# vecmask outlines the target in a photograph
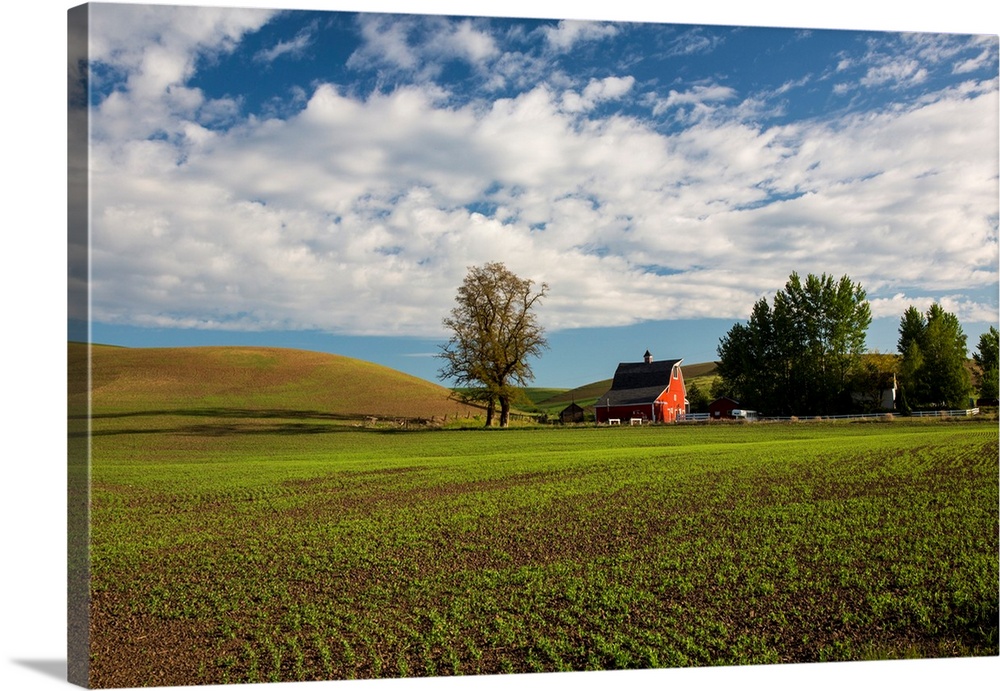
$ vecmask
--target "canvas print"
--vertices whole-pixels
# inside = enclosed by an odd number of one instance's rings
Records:
[[[601,671],[998,656],[998,39],[996,35],[305,10],[93,3],[69,10],[68,677],[81,687],[106,688]]]

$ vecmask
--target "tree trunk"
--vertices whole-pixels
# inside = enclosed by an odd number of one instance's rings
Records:
[[[496,404],[494,399],[490,399],[488,402],[487,407],[485,427],[492,427]]]
[[[501,409],[500,414],[500,428],[507,428],[509,424],[509,418],[510,406],[509,399],[505,396],[501,396],[499,400]]]

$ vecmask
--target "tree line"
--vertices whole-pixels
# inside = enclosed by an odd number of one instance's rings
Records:
[[[976,387],[983,398],[997,398],[997,329],[993,327],[981,336],[972,374],[968,365],[967,339],[957,318],[935,303],[924,314],[911,305],[902,316],[899,327],[898,356],[866,352],[865,340],[872,317],[864,288],[845,275],[839,279],[826,275],[808,275],[804,281],[794,272],[769,305],[765,297],[756,302],[746,323],[736,323],[717,345],[719,378],[711,392],[712,397],[727,396],[740,402],[741,407],[775,415],[828,415],[881,409],[881,392],[895,384],[897,409],[903,412],[919,409],[967,407]]]

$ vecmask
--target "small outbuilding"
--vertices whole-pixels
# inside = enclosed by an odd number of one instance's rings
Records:
[[[895,411],[898,392],[898,386],[895,372],[882,372],[872,376],[870,382],[868,391],[856,391],[851,393],[852,402],[867,409],[878,409],[886,411]]]
[[[564,424],[573,423],[579,423],[584,421],[585,412],[584,409],[574,402],[561,411],[559,415],[560,422]]]
[[[740,408],[740,402],[734,399],[726,397],[721,397],[711,402],[708,407],[709,418],[713,420],[726,419],[734,419],[733,411]]]

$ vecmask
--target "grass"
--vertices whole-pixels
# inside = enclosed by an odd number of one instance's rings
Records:
[[[94,686],[328,679],[745,664],[997,654],[997,425],[895,420],[882,426],[828,423],[683,427],[404,431],[356,428],[336,420],[209,410],[95,417],[92,477],[93,671]]]

